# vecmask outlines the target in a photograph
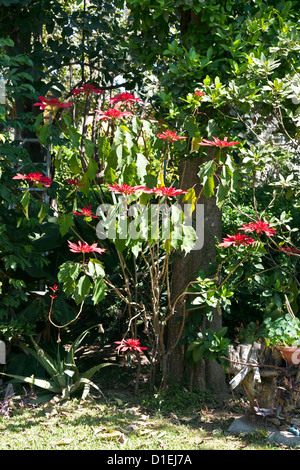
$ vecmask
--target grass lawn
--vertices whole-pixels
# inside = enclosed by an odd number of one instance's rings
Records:
[[[243,414],[245,406],[234,399],[224,407],[196,403],[195,396],[187,391],[177,392],[161,397],[136,397],[120,393],[112,394],[105,400],[101,397],[93,397],[83,402],[78,399],[73,399],[61,405],[54,400],[40,407],[32,402],[31,406],[17,406],[8,413],[0,415],[0,450],[115,450],[136,451],[149,450],[156,451],[184,450],[188,451],[203,450],[256,450],[287,449],[269,444],[261,431],[247,436],[228,435],[227,430],[232,419]],[[178,400],[185,396],[186,402]]]
[[[23,386],[16,386],[15,393],[9,403],[0,394],[0,450],[96,450],[119,451],[181,451],[218,450],[290,450],[284,446],[276,446],[268,442],[263,432],[259,431],[244,436],[228,434],[228,428],[233,419],[242,416],[248,411],[248,407],[242,396],[235,396],[218,406],[209,394],[199,390],[190,391],[184,387],[170,386],[166,393],[150,393],[146,382],[141,383],[138,396],[134,394],[134,383],[132,373],[125,367],[103,368],[93,380],[103,390],[103,395],[92,388],[92,395],[85,401],[75,398],[60,404],[56,397],[44,404],[38,404],[36,399],[27,399],[26,406],[16,393],[24,393]],[[41,395],[35,390],[36,397]]]

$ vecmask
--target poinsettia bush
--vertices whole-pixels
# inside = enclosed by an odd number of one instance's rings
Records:
[[[123,338],[137,341],[142,331],[147,345],[147,354],[153,379],[156,366],[160,364],[164,381],[167,376],[165,333],[168,322],[173,315],[177,304],[186,294],[193,297],[187,319],[182,317],[182,328],[189,343],[194,343],[195,335],[203,334],[194,326],[199,324],[199,304],[201,316],[205,307],[208,317],[213,308],[226,308],[240,285],[246,283],[250,290],[256,288],[254,283],[269,283],[269,272],[287,272],[289,286],[293,280],[291,259],[299,257],[299,250],[291,244],[291,233],[284,217],[280,220],[268,219],[265,214],[276,198],[271,199],[264,210],[258,211],[255,190],[258,156],[248,148],[246,140],[231,139],[226,136],[202,136],[198,118],[205,103],[218,107],[216,100],[212,101],[207,79],[202,90],[193,90],[185,100],[182,132],[169,128],[154,119],[148,106],[132,94],[125,92],[104,100],[100,89],[88,83],[73,91],[74,101],[65,103],[59,100],[40,97],[37,106],[50,113],[40,115],[37,121],[37,132],[44,145],[50,144],[58,128],[65,139],[68,157],[63,162],[59,150],[54,153],[58,178],[53,180],[39,173],[17,173],[14,177],[21,185],[55,189],[56,198],[48,205],[41,199],[40,222],[50,217],[55,219],[66,242],[65,247],[69,259],[59,267],[57,281],[65,295],[74,301],[80,314],[86,302],[96,305],[104,299],[107,292],[114,292],[127,307],[127,327]],[[180,159],[191,157],[194,152],[205,152],[208,147],[215,149],[214,156],[200,165],[198,176],[202,187],[201,194],[208,198],[216,195],[216,203],[221,209],[236,192],[242,183],[251,181],[253,186],[253,211],[250,217],[241,210],[244,220],[234,233],[226,234],[223,240],[216,240],[218,255],[213,275],[201,274],[176,299],[172,298],[170,279],[172,254],[178,250],[188,254],[193,249],[197,236],[190,217],[198,201],[194,188],[183,190],[179,186],[177,168]],[[77,116],[78,122],[74,123],[67,109],[85,99],[85,114]],[[30,217],[32,192],[25,191],[26,199],[22,201],[25,214]],[[192,359],[196,362],[203,356],[202,342],[201,349],[192,347]],[[273,257],[272,253],[281,258],[267,268],[262,263],[263,259]],[[275,276],[274,285],[268,285],[272,295],[278,293],[279,276]],[[113,252],[118,264],[118,273],[107,261]],[[67,326],[78,318],[78,315],[61,327]],[[242,159],[242,164],[236,161],[237,156]],[[265,154],[265,161],[270,158],[270,154]],[[62,174],[69,176],[63,181]],[[117,276],[122,282],[115,282]]]
[[[36,104],[42,110],[50,113],[38,116],[36,124],[38,135],[45,146],[56,141],[57,129],[61,131],[63,139],[67,139],[73,154],[70,158],[62,161],[60,152],[54,152],[57,179],[51,179],[40,172],[18,173],[12,178],[23,190],[23,207],[26,217],[30,218],[36,196],[40,200],[41,210],[39,215],[42,225],[47,219],[56,220],[62,237],[66,240],[67,260],[59,267],[57,282],[65,295],[76,303],[80,313],[86,304],[96,305],[104,299],[107,291],[112,291],[127,305],[128,325],[126,334],[136,339],[140,325],[144,324],[144,334],[150,347],[148,357],[154,369],[157,362],[165,360],[164,334],[167,322],[172,314],[171,297],[169,282],[169,257],[176,248],[188,253],[192,248],[197,235],[191,224],[189,210],[185,213],[177,202],[179,196],[185,197],[191,211],[194,192],[181,190],[172,174],[177,165],[171,147],[179,142],[179,152],[187,136],[179,135],[175,132],[159,128],[158,123],[141,117],[148,112],[141,101],[128,93],[122,93],[111,99],[102,109],[94,108],[94,120],[87,132],[84,128],[85,116],[79,118],[80,134],[79,127],[74,127],[70,116],[66,111],[70,105],[55,98],[40,97]],[[74,90],[74,98],[90,100],[94,94],[98,93],[94,87],[84,87]],[[52,200],[48,203],[38,190],[44,189],[51,192]],[[117,257],[118,273],[108,260]],[[51,315],[55,312],[55,301],[49,319],[52,324],[56,324]],[[77,319],[77,315],[62,326],[67,326]],[[123,278],[123,285],[119,283],[117,278]],[[62,173],[69,177],[63,180]]]

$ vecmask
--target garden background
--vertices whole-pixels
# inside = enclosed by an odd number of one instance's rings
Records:
[[[87,345],[100,352],[109,346],[115,360],[117,343],[127,361],[132,391],[138,393],[143,386],[155,393],[172,385],[210,391],[220,400],[229,392],[226,368],[227,345],[249,342],[264,336],[264,318],[285,316],[288,305],[298,317],[299,299],[299,125],[300,82],[298,2],[199,1],[135,0],[108,2],[99,0],[55,1],[4,0],[0,2],[1,45],[0,58],[1,97],[0,264],[0,338],[5,342],[7,360],[2,372],[27,378],[27,383],[65,397],[98,386],[90,380],[102,369],[103,363],[81,372],[75,363],[77,346]],[[113,230],[113,237],[99,238],[100,204],[116,205],[122,195],[131,221],[140,217],[138,237],[121,236],[122,218],[106,220],[104,229]],[[149,228],[142,216],[152,202],[168,209],[169,239],[149,235]],[[202,207],[204,246],[195,250],[197,227],[184,223],[183,206],[188,203],[194,217],[198,207]]]

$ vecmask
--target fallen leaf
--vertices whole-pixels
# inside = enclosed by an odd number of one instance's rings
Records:
[[[126,433],[127,433],[139,430],[139,427],[137,425],[131,424],[127,426],[122,430]]]
[[[65,438],[55,443],[54,446],[67,445],[71,444],[74,441],[71,439]]]
[[[119,431],[112,431],[114,430],[106,432],[99,434],[98,433],[98,437],[102,439],[109,439],[118,438],[123,434]]]

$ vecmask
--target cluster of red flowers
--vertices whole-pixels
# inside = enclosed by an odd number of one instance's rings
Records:
[[[255,240],[243,234],[237,233],[239,234],[233,235],[228,235],[222,240],[224,241],[217,246],[221,247],[225,247],[225,248],[231,245],[236,246],[242,245],[245,246],[253,245],[255,242]]]
[[[133,114],[128,111],[121,111],[120,108],[123,105],[130,105],[135,102],[144,103],[141,99],[134,96],[134,95],[127,92],[123,92],[109,99],[110,103],[115,105],[113,106],[115,107],[109,108],[105,111],[101,110],[95,110],[96,114],[97,112],[96,120],[120,119],[127,117],[133,117]]]
[[[92,214],[91,208],[91,204],[87,209],[87,207],[83,207],[83,209],[81,209],[81,212],[76,211],[72,212],[76,215],[78,215],[87,217],[100,218]]]
[[[48,98],[41,96],[39,96],[39,98],[41,102],[34,103],[34,106],[39,106],[41,110],[43,110],[47,107],[56,108],[67,108],[71,106],[72,106],[73,103],[63,103],[57,98]]]
[[[40,173],[38,172],[34,172],[36,173],[29,173],[27,176],[26,174],[24,175],[19,173],[11,179],[20,179],[25,180],[38,184],[40,183],[47,187],[49,187],[52,183],[52,182],[49,177],[44,176]]]
[[[136,102],[144,103],[140,98],[136,97],[134,97],[134,95],[127,92],[123,92],[123,93],[118,94],[114,97],[112,97],[109,99],[111,103],[117,103],[124,104]]]
[[[79,180],[79,178],[74,178],[76,179],[66,179],[66,183],[67,182],[72,185],[77,187],[84,186],[86,185],[80,183]]]
[[[146,347],[142,347],[140,343],[140,340],[136,339],[126,339],[128,340],[116,341],[114,343],[119,345],[116,348],[117,351],[123,353],[135,351],[142,353],[144,352],[142,351],[147,349]]]
[[[187,139],[187,137],[177,135],[176,131],[167,130],[165,132],[157,134],[158,137],[169,142],[173,142],[178,140]]]
[[[206,139],[203,139],[201,143],[197,144],[199,145],[206,146],[216,146],[220,148],[231,146],[233,146],[238,144],[241,142],[228,142],[227,137],[224,138],[224,140],[216,139],[218,138],[213,137],[213,141],[210,141]]]
[[[294,247],[281,247],[281,248],[289,257],[292,254],[300,254],[300,250]]]
[[[255,232],[259,234],[265,234],[268,236],[273,236],[274,233],[276,233],[276,230],[270,227],[268,223],[264,222],[261,219],[256,222],[252,222],[248,224],[245,224],[238,230],[242,230],[246,232]]]
[[[119,107],[113,107],[115,108],[110,108],[106,111],[98,110],[94,111],[97,113],[96,120],[100,120],[115,119],[120,119],[124,117],[131,117],[134,115],[133,114],[127,111],[119,111],[121,110],[117,108]]]
[[[119,184],[115,183],[114,185],[108,185],[109,189],[115,193],[117,194],[121,194],[127,196],[130,194],[132,194],[140,190],[144,190],[146,188],[143,186],[131,186],[126,184]]]
[[[94,85],[90,84],[83,84],[82,88],[75,89],[71,92],[76,96],[81,93],[85,93],[83,94],[88,95],[91,93],[102,94],[103,92],[103,91],[99,89],[94,87]]]
[[[247,233],[251,232],[251,233],[255,232],[258,234],[264,234],[268,236],[273,236],[274,233],[276,233],[276,230],[270,227],[268,223],[261,220],[256,221],[258,222],[252,222],[248,224],[245,224],[237,230],[242,230]],[[256,241],[252,238],[249,237],[244,234],[237,233],[236,235],[226,235],[228,236],[222,240],[224,241],[217,246],[223,247],[227,247],[231,245],[236,246],[242,245],[245,246],[253,245]]]
[[[155,194],[161,196],[166,196],[167,198],[179,195],[180,194],[186,193],[186,191],[180,189],[176,189],[172,187],[167,187],[163,186],[159,188],[157,187],[149,189],[144,186],[132,186],[125,184],[116,184],[112,185],[109,185],[109,189],[117,194],[121,194],[125,196],[135,193],[139,191],[150,194]]]
[[[78,245],[69,241],[68,242],[70,251],[74,253],[84,253],[97,252],[101,254],[103,254],[106,250],[107,249],[101,248],[99,248],[97,243],[91,244],[93,245],[89,245],[86,243],[81,243],[80,239],[78,242]]]

